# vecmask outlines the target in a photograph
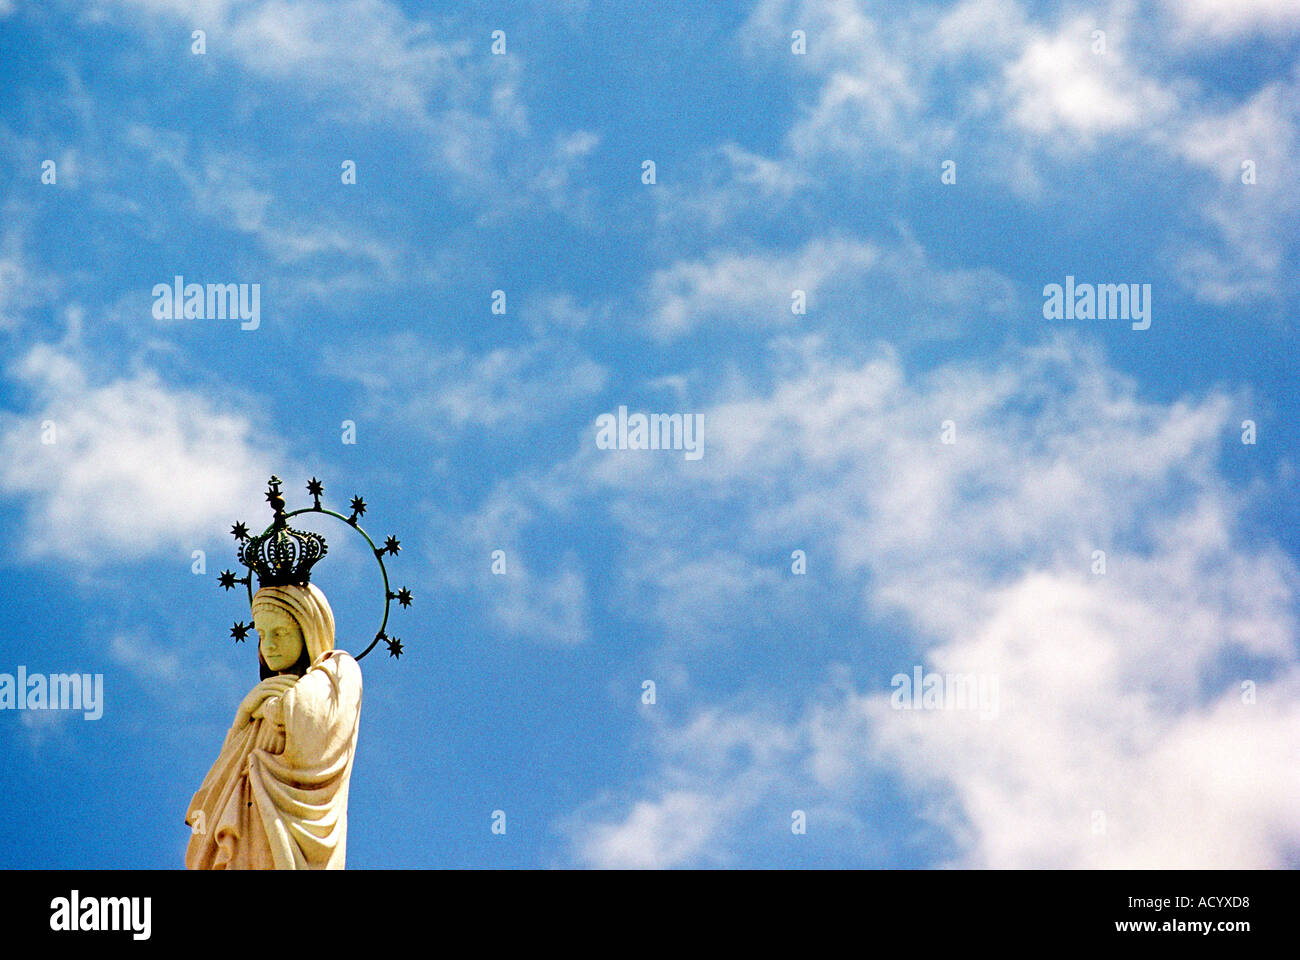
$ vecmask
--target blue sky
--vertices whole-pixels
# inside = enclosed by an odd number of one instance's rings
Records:
[[[289,0],[0,1],[0,450],[2,671],[103,673],[104,717],[0,710],[0,866],[177,867],[184,857],[186,809],[258,667],[226,633],[248,610],[214,581],[235,559],[229,524],[267,522],[261,490],[275,472],[297,506],[315,475],[335,508],[362,493],[369,532],[403,540],[389,573],[416,596],[392,621],[406,656],[370,655],[350,807],[349,866],[1083,866],[1296,866],[1300,840],[1296,335],[1300,6],[1293,0],[1165,0],[1051,4],[999,0],[885,5],[854,1],[431,4]],[[336,530],[315,579],[332,600],[342,648],[361,650],[376,628],[378,587],[373,562]],[[704,454],[597,448],[595,418],[618,409],[702,416]],[[998,678],[998,713],[893,710],[891,678],[915,669]],[[1151,284],[1151,328],[1120,319],[1044,320],[1043,287],[1078,282]],[[259,284],[261,321],[154,318],[152,289],[179,274],[188,282]]]

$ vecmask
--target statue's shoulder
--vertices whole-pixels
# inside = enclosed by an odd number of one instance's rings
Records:
[[[325,652],[314,667],[327,669],[341,677],[350,677],[360,681],[361,673],[359,664],[355,658],[345,650],[335,649]]]

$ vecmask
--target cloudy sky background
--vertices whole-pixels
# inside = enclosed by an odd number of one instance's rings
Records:
[[[889,5],[850,0],[416,3],[288,0],[0,0],[0,609],[0,671],[104,673],[105,716],[0,712],[0,867],[178,867],[187,806],[257,670],[254,650],[227,637],[248,608],[214,581],[235,560],[229,525],[269,520],[260,491],[273,471],[299,506],[314,474],[336,508],[362,493],[369,532],[403,540],[389,572],[416,597],[391,623],[408,653],[364,660],[366,695],[350,803],[349,866],[678,866],[1271,867],[1300,865],[1300,704],[1296,345],[1300,1],[1232,0],[1058,4],[997,0]],[[316,579],[333,602],[343,648],[361,649],[377,627],[377,570],[339,527]],[[617,409],[703,414],[704,455],[596,449],[594,418]],[[153,318],[151,288],[180,273],[187,281],[260,283],[262,324]],[[1152,284],[1151,329],[1116,320],[1043,320],[1042,288],[1065,279]],[[915,668],[999,676],[999,714],[890,709],[890,677]]]

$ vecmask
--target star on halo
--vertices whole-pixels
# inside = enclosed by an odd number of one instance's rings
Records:
[[[398,659],[402,655],[403,649],[402,642],[397,638],[393,637],[386,640],[390,656]]]
[[[250,624],[245,625],[241,622],[236,622],[231,629],[231,634],[236,642],[244,642],[252,625]]]

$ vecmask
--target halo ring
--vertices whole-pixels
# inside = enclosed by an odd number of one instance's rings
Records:
[[[355,520],[327,508],[314,506],[297,509],[283,514],[283,521],[302,514],[313,513],[323,514],[339,519],[362,535],[371,549],[372,554],[378,562],[383,580],[384,606],[380,627],[370,644],[354,658],[358,661],[363,659],[377,644],[381,639],[387,639],[386,628],[389,616],[392,593],[385,565],[383,561],[383,550],[377,547],[367,533]],[[244,579],[251,608],[254,594],[252,583],[253,578],[251,569],[249,575]],[[274,522],[263,531],[263,537],[276,527]]]

